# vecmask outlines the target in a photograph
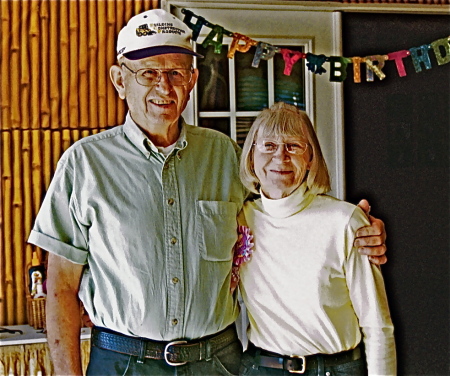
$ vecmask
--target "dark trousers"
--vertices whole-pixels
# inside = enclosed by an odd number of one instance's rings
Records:
[[[87,371],[87,376],[131,375],[142,376],[152,375],[197,376],[205,375],[208,376],[229,376],[238,374],[239,367],[242,354],[242,346],[239,340],[236,340],[214,354],[210,359],[194,362],[190,362],[185,365],[179,366],[170,366],[163,360],[144,359],[144,363],[137,363],[137,356],[126,355],[96,347],[91,347],[90,360]]]

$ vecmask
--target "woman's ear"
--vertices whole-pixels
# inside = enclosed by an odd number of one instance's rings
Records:
[[[110,78],[118,93],[118,94],[121,99],[125,99],[126,97],[125,93],[125,89],[123,73],[122,69],[117,65],[113,65],[110,69]]]
[[[307,162],[307,170],[310,170],[313,163],[314,155],[311,147],[310,150],[311,148],[311,152],[308,152],[309,156],[309,160]]]

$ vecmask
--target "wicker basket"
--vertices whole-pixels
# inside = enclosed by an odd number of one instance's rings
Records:
[[[41,329],[45,328],[46,316],[46,298],[38,298],[34,299],[27,295],[27,307],[28,321],[29,325],[36,329]]]

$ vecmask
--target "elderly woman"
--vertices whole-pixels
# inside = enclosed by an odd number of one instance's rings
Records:
[[[248,330],[249,346],[243,357],[241,371],[242,375],[286,375],[290,373],[302,373],[306,375],[365,375],[391,375],[396,373],[396,359],[393,332],[382,275],[379,267],[370,263],[367,257],[359,254],[353,244],[356,230],[369,223],[360,208],[326,195],[330,188],[329,174],[313,127],[306,113],[289,104],[277,103],[259,115],[251,128],[243,148],[241,163],[241,178],[245,186],[253,192],[261,195],[260,199],[246,203],[240,221],[251,229],[255,248],[251,259],[240,268],[240,288],[249,315],[250,325]]]

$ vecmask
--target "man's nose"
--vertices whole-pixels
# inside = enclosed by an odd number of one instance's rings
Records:
[[[159,72],[159,77],[156,86],[160,92],[169,93],[172,89],[172,85],[169,79],[168,72]]]

